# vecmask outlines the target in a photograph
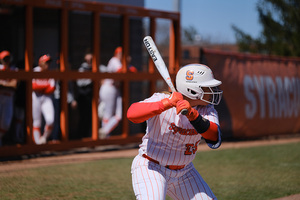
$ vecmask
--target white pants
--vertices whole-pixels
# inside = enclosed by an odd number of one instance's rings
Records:
[[[50,96],[51,95],[40,95],[33,92],[32,95],[32,109],[33,123],[33,127],[37,127],[40,128],[41,126],[42,120],[42,116],[44,117],[46,126],[52,126],[54,122],[54,108],[52,100]]]
[[[136,199],[142,200],[146,199],[157,200],[164,200],[168,194],[173,200],[188,200],[186,199],[195,200],[197,199],[202,200],[206,200],[217,199],[207,184],[203,179],[199,173],[194,167],[192,163],[191,163],[184,168],[180,170],[170,170],[165,167],[150,161],[142,156],[138,155],[133,161],[131,169],[133,187]]]
[[[122,119],[122,97],[121,97],[119,89],[114,85],[110,83],[105,83],[101,86],[99,94],[100,100],[104,105],[102,122],[102,130],[106,133],[104,134],[109,134],[118,124],[121,119]]]

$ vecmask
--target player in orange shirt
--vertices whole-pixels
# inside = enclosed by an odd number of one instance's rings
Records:
[[[32,105],[33,127],[33,139],[36,144],[45,144],[52,131],[53,127],[54,119],[54,108],[51,96],[55,89],[55,79],[32,79],[32,87],[33,91],[32,96]],[[50,55],[44,55],[39,58],[39,66],[35,67],[34,70],[36,72],[40,72],[48,70],[51,60]],[[45,125],[42,135],[41,130],[42,116],[45,120]]]

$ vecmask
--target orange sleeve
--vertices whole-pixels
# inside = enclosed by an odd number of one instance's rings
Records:
[[[208,130],[203,133],[200,134],[204,137],[202,138],[204,138],[211,141],[217,141],[218,139],[218,125],[210,121],[210,125],[208,129]]]
[[[56,87],[49,84],[45,89],[44,92],[46,94],[50,94],[54,92],[55,88]]]
[[[50,93],[54,92],[55,88],[55,84],[51,83],[49,80],[43,79],[34,79],[32,82],[32,88],[34,91],[46,94],[52,94]]]
[[[131,122],[136,123],[141,123],[156,115],[160,114],[165,110],[164,107],[163,103],[160,101],[156,102],[141,102],[133,103],[129,108],[127,112],[127,117]]]
[[[33,80],[32,85],[32,89],[35,91],[39,91],[40,92],[44,90],[45,89],[45,85],[38,84],[40,83],[36,80]]]

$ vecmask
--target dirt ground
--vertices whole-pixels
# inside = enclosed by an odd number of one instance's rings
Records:
[[[138,154],[138,144],[131,144],[126,146],[113,146],[101,147],[90,149],[82,148],[67,152],[45,152],[40,155],[36,155],[32,157],[25,157],[19,160],[4,161],[0,162],[0,172],[6,172],[17,171],[25,169],[46,166],[52,165],[84,162],[103,159],[133,157]],[[233,142],[223,142],[221,146],[217,151],[224,149],[237,148],[242,148],[258,146],[262,146],[280,144],[292,143],[296,142],[300,142],[300,136],[295,137],[271,138],[260,140],[245,141]],[[281,198],[273,200],[293,200],[300,199],[300,194],[299,194]],[[204,143],[201,143],[198,148],[198,151],[206,151],[211,149]]]

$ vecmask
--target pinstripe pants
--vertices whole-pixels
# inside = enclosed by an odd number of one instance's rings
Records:
[[[133,189],[137,200],[164,200],[168,194],[173,200],[206,200],[217,199],[207,184],[203,179],[199,173],[195,168],[192,163],[189,164],[184,168],[180,170],[170,170],[165,167],[150,161],[147,159],[139,155],[137,155],[133,161],[131,169]]]

